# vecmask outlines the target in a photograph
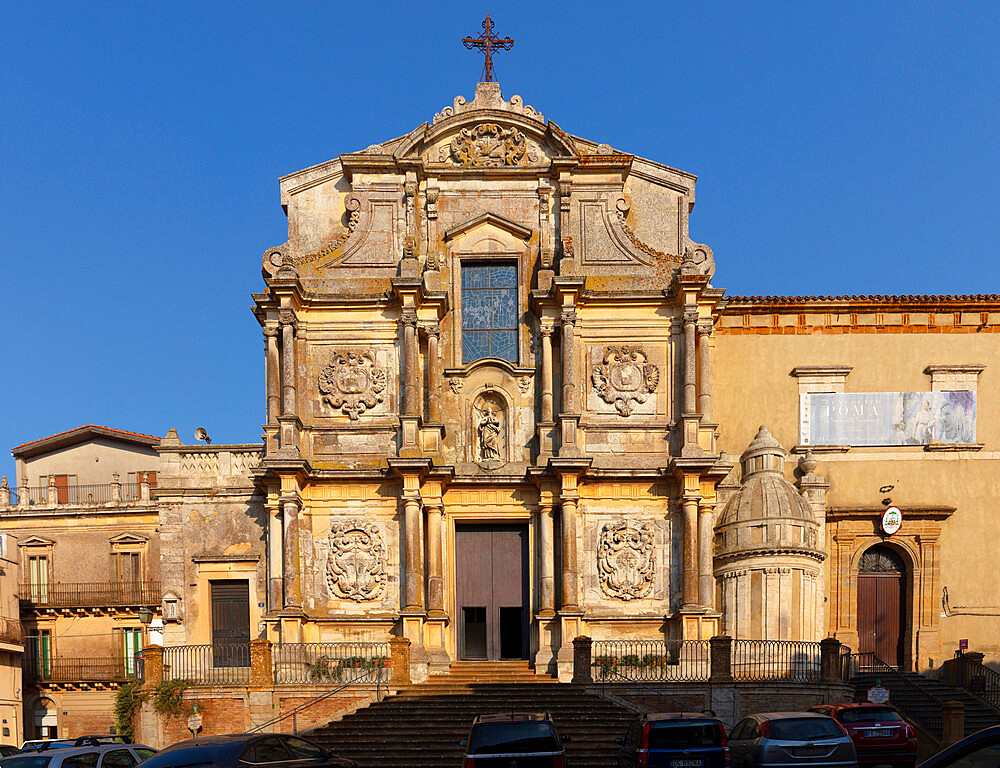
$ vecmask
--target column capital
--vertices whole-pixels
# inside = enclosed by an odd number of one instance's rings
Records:
[[[297,326],[297,319],[294,310],[288,309],[281,309],[279,312],[279,324],[282,326],[289,326],[294,330]]]
[[[416,311],[411,308],[406,308],[402,311],[399,322],[401,326],[416,328],[418,324]]]
[[[714,327],[714,321],[710,318],[701,318],[697,323],[697,331],[700,336],[704,337],[709,336],[712,334]]]
[[[699,319],[699,313],[696,305],[685,305],[683,316],[684,325],[697,323]]]
[[[420,330],[424,333],[426,337],[431,338],[439,339],[441,331],[440,324],[437,322],[424,322],[419,324]]]
[[[550,337],[554,333],[555,329],[554,325],[550,324],[542,324],[539,328],[540,336],[546,337]]]
[[[577,317],[576,309],[565,309],[561,313],[560,318],[561,324],[571,326],[575,324]]]
[[[275,338],[279,335],[279,331],[277,326],[265,326],[262,330],[263,336],[267,339]]]

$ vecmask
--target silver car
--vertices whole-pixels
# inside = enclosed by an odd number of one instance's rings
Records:
[[[756,714],[745,718],[735,725],[729,736],[732,763],[735,768],[789,768],[793,766],[806,766],[810,768],[855,768],[857,764],[856,752],[851,738],[833,718],[809,712],[776,712]]]

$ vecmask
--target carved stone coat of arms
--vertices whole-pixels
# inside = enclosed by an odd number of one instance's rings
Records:
[[[378,366],[375,351],[370,349],[362,351],[335,352],[331,361],[320,374],[318,385],[323,401],[340,410],[352,420],[357,420],[360,414],[382,402],[387,380],[386,368]]]
[[[385,576],[385,551],[380,531],[376,525],[353,520],[332,523],[329,541],[330,551],[327,566],[327,581],[332,593],[342,598],[350,599],[358,602],[376,599],[383,593]]]
[[[598,570],[602,589],[607,595],[626,601],[646,596],[653,588],[654,568],[654,528],[650,522],[638,523],[626,520],[614,523],[606,523],[601,527],[598,549]]]
[[[635,405],[646,402],[650,394],[656,390],[659,379],[659,370],[656,365],[649,363],[646,353],[639,347],[624,345],[622,346],[608,346],[601,365],[594,367],[591,377],[594,390],[607,404],[612,404],[620,415],[626,417],[630,415]]]
[[[450,144],[452,159],[458,164],[471,167],[484,167],[515,166],[520,164],[526,154],[527,142],[524,134],[514,128],[504,128],[494,123],[483,123],[470,128],[464,128]]]

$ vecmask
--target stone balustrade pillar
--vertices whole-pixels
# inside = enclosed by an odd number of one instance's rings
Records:
[[[840,641],[832,637],[827,637],[820,641],[820,665],[821,679],[825,682],[843,682],[843,677],[841,666],[840,652],[841,646]]]
[[[141,473],[139,488],[141,501],[150,501],[150,486],[148,473]]]
[[[29,505],[30,501],[30,492],[27,478],[26,476],[22,478],[22,484],[18,490],[18,507],[25,507]]]
[[[299,566],[299,499],[283,499],[281,503],[283,518],[282,524],[283,530],[283,582],[284,586],[283,605],[284,609],[301,609],[300,571]]]
[[[731,669],[732,647],[732,638],[728,636],[715,636],[710,639],[710,682],[715,683],[731,683],[733,678]]]
[[[950,745],[965,737],[965,705],[960,701],[950,700],[943,702],[941,707],[942,721],[942,747]]]
[[[272,658],[272,646],[269,640],[261,637],[250,641],[250,686],[257,688],[269,688],[273,686],[274,680]]]
[[[573,671],[572,682],[576,684],[583,684],[585,685],[593,683],[592,670],[592,639],[587,636],[579,636],[573,639]]]
[[[114,472],[112,476],[113,480],[111,489],[112,493],[112,502],[121,502],[122,498],[120,476],[119,472]]]
[[[0,480],[0,506],[5,507],[10,506],[10,489],[7,476],[3,476]]]
[[[390,657],[391,673],[390,684],[398,687],[410,684],[410,649],[411,643],[409,639],[400,637],[392,637],[390,641]]]
[[[54,476],[49,475],[46,493],[47,491],[47,501],[48,505],[53,506],[58,503],[58,493]]]
[[[439,502],[427,503],[428,577],[428,610],[430,615],[438,617],[445,616],[444,574],[442,536],[443,508]]]
[[[698,508],[700,497],[694,496],[690,496],[682,498],[683,531],[682,576],[682,601],[683,607],[688,608],[696,607],[699,600],[698,532]]]
[[[410,611],[419,611],[423,609],[422,589],[423,575],[422,552],[423,548],[420,533],[420,500],[418,495],[410,495],[403,498],[404,514],[405,546],[405,610]]]
[[[163,682],[164,677],[163,662],[163,650],[162,646],[150,646],[143,648],[142,652],[144,683],[145,686],[156,686]]]
[[[561,609],[574,611],[578,609],[578,579],[576,522],[578,497],[574,495],[564,495],[561,499],[561,542],[562,546],[561,603]]]

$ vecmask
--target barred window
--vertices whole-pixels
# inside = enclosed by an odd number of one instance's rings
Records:
[[[494,357],[518,363],[517,324],[517,265],[505,264],[474,264],[462,266],[462,331],[463,363],[469,363],[485,357]]]

